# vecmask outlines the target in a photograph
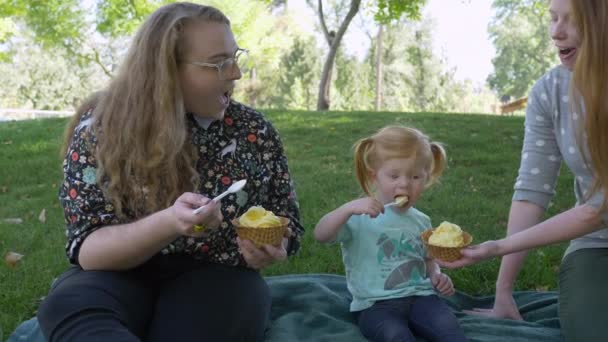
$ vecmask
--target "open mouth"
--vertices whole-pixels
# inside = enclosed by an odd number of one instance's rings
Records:
[[[232,90],[230,90],[223,93],[220,98],[220,102],[224,105],[228,105],[229,104],[232,93]]]
[[[559,48],[559,53],[560,57],[565,58],[567,58],[571,56],[576,52],[576,48]]]

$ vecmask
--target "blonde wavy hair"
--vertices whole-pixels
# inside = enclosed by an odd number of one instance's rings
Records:
[[[184,27],[190,22],[201,20],[230,24],[228,18],[216,8],[190,3],[174,3],[159,8],[147,18],[134,37],[124,62],[105,90],[92,95],[79,109],[67,128],[64,151],[68,148],[73,132],[81,117],[88,109],[93,108],[94,128],[98,138],[95,154],[98,163],[97,180],[108,199],[112,202],[119,217],[131,216],[140,217],[168,207],[185,191],[197,191],[200,176],[196,172],[197,153],[191,142],[186,126],[186,118],[183,97],[178,78],[178,63],[184,52]]]
[[[588,148],[591,165],[594,172],[594,180],[591,190],[586,195],[590,196],[604,190],[604,198],[601,211],[606,211],[608,206],[608,81],[608,0],[570,0],[571,8],[581,41],[573,72],[573,80],[571,91],[576,94],[576,107],[583,114],[582,107],[583,103],[585,116],[584,134],[579,134],[580,145]]]
[[[370,172],[375,171],[387,160],[395,158],[415,158],[417,162],[421,164],[429,176],[427,180],[426,187],[430,186],[436,183],[446,167],[447,163],[446,153],[441,143],[431,141],[430,138],[418,130],[413,128],[400,126],[388,126],[381,129],[376,133],[369,137],[361,139],[354,144],[354,164],[357,180],[363,190],[368,196],[372,196],[372,181],[370,178]]]

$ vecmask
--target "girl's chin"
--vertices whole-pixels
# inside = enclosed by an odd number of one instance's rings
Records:
[[[558,56],[562,65],[569,70],[572,71],[574,67],[576,61],[577,55],[577,51],[573,51],[575,52],[567,56],[563,56],[559,55]]]

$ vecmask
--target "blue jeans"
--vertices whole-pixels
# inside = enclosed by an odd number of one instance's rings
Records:
[[[414,334],[429,341],[447,341],[452,342],[467,341],[463,331],[454,315],[450,310],[447,304],[434,294],[429,296],[414,296],[378,301],[370,308],[354,313],[361,331],[366,338],[372,341],[416,341]]]

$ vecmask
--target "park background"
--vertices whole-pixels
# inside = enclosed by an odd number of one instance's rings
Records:
[[[228,14],[239,45],[251,50],[233,98],[263,111],[279,130],[284,141],[307,232],[301,253],[290,260],[264,271],[266,275],[297,273],[344,273],[338,248],[319,245],[311,238],[311,230],[322,215],[341,204],[361,195],[352,174],[351,143],[387,124],[395,123],[416,126],[446,145],[450,162],[442,182],[425,194],[418,206],[437,224],[444,220],[455,222],[474,235],[477,242],[503,237],[523,138],[523,106],[503,107],[510,102],[525,104],[525,97],[536,79],[558,63],[548,31],[549,21],[548,2],[543,0],[216,0],[200,2],[213,5]],[[19,322],[34,316],[39,300],[45,295],[53,279],[68,266],[64,253],[65,236],[62,211],[56,198],[61,175],[61,138],[64,127],[75,106],[91,92],[102,88],[116,71],[135,30],[149,13],[168,1],[152,0],[0,0],[0,219],[0,254],[18,253],[23,256],[19,263],[0,263],[0,340],[4,340]],[[556,275],[564,248],[563,244],[533,251],[516,284],[518,290],[548,291],[556,289]],[[494,260],[464,269],[449,272],[459,290],[474,294],[492,294],[500,260]],[[565,169],[559,179],[556,196],[547,213],[552,214],[572,207],[572,177]],[[500,108],[514,108],[506,114]]]

